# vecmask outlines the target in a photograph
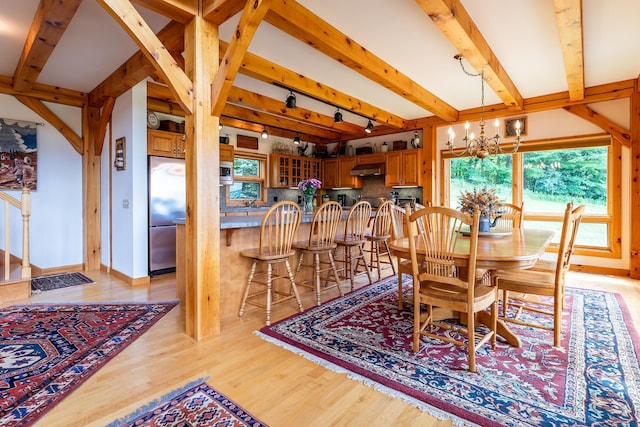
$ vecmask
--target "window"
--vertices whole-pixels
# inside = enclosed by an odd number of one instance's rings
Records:
[[[236,151],[234,155],[234,184],[228,187],[226,204],[229,206],[245,206],[247,202],[255,200],[265,202],[267,197],[266,184],[266,156],[260,154],[240,152]]]
[[[620,197],[614,196],[620,182],[620,162],[620,144],[612,144],[610,136],[598,136],[564,140],[530,141],[515,154],[493,156],[483,160],[467,157],[458,158],[448,152],[443,152],[444,165],[443,174],[450,179],[443,179],[444,185],[445,202],[448,206],[457,208],[460,191],[494,187],[502,200],[518,204],[523,200],[525,208],[525,226],[552,229],[556,231],[554,243],[558,243],[564,210],[570,200],[576,205],[585,204],[586,208],[576,241],[576,253],[594,256],[620,256],[619,236],[620,212]]]

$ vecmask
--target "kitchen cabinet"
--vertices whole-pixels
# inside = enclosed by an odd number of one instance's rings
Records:
[[[370,154],[361,155],[356,157],[358,165],[381,164],[385,163],[385,153],[374,153]]]
[[[220,161],[226,161],[233,162],[234,160],[234,147],[231,145],[220,144]]]
[[[331,158],[323,160],[323,188],[327,189],[339,187],[340,182],[339,165],[339,158]]]
[[[322,180],[322,175],[321,160],[307,157],[275,153],[270,155],[269,161],[270,175],[270,187],[275,188],[287,188],[296,187],[301,180],[314,178]]]
[[[148,130],[148,155],[178,158],[185,158],[185,135],[183,134],[165,131],[155,130]]]
[[[324,178],[323,183],[323,188],[329,189],[332,188],[362,188],[362,181],[360,177],[356,176],[351,176],[350,172],[357,163],[358,157],[340,157],[340,158],[323,159]]]
[[[386,153],[386,163],[385,184],[387,187],[396,186],[420,186],[420,150],[405,150]]]

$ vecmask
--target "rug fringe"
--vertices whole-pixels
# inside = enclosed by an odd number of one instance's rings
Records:
[[[347,378],[361,382],[365,385],[392,397],[401,399],[409,404],[441,421],[450,420],[455,427],[480,427],[480,425],[465,420],[445,411],[439,409],[398,391],[392,389],[340,366],[288,344],[274,338],[259,331],[254,331],[254,334],[266,341],[299,355],[334,372],[341,374],[346,374]]]
[[[211,377],[204,377],[192,381],[183,386],[145,404],[137,409],[133,412],[106,425],[105,427],[117,427],[129,423],[148,412],[149,412],[156,407],[161,405],[173,399],[186,391],[199,385],[207,381]]]

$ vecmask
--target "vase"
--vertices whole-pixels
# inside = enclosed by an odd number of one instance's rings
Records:
[[[491,221],[489,216],[481,216],[479,220],[479,232],[490,232],[491,225]]]
[[[303,212],[305,214],[312,214],[313,212],[313,202],[315,195],[316,194],[309,194],[305,193],[304,195]]]

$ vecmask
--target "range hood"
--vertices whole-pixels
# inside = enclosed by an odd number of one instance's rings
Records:
[[[368,164],[358,165],[353,168],[350,172],[350,176],[373,176],[384,175],[385,171],[385,163],[377,163],[375,164]]]

